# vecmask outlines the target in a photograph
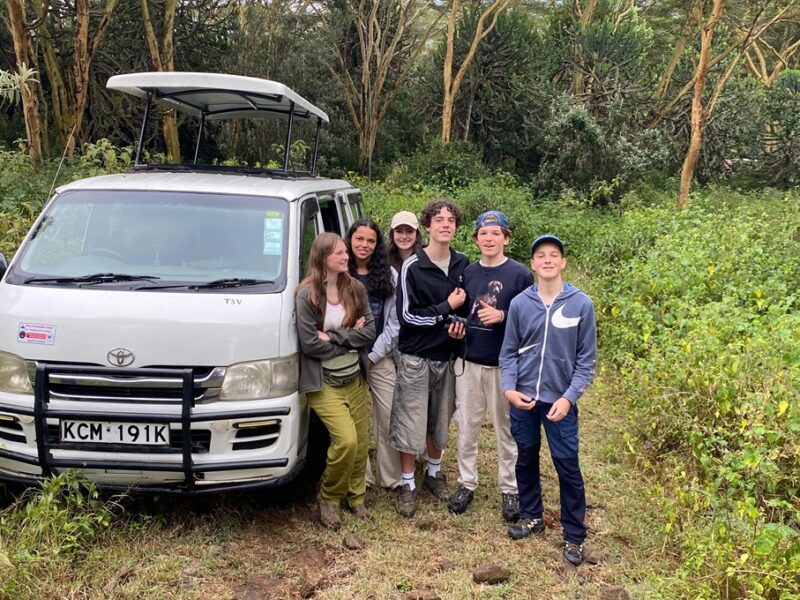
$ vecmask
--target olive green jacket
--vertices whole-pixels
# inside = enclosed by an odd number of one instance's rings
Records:
[[[351,327],[341,327],[326,332],[331,338],[330,342],[321,340],[318,335],[318,323],[322,321],[320,313],[309,301],[307,288],[299,290],[296,296],[296,323],[300,352],[299,392],[303,393],[322,390],[323,385],[322,362],[341,355],[353,349],[358,350],[360,366],[365,377],[368,369],[368,348],[377,335],[373,316],[370,310],[366,290],[360,282],[353,280],[361,296],[361,305],[365,308],[361,316],[365,316],[365,325],[357,330]],[[321,303],[326,303],[324,296]]]

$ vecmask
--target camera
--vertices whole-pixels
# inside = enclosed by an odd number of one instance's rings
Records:
[[[445,324],[448,328],[452,324],[460,324],[466,327],[467,325],[467,319],[453,314],[449,314],[446,318]]]

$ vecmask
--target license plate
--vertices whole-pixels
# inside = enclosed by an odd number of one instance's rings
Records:
[[[61,442],[71,442],[109,444],[148,445],[169,445],[169,424],[119,422],[86,421],[61,420]]]

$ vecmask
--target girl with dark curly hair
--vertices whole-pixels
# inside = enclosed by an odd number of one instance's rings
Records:
[[[371,466],[367,464],[366,477],[368,483],[391,489],[399,485],[401,474],[398,454],[388,444],[389,424],[395,381],[394,349],[396,345],[399,325],[396,315],[395,291],[396,275],[388,262],[387,252],[379,226],[371,219],[363,218],[354,222],[345,236],[350,257],[349,267],[351,276],[363,283],[367,291],[371,311],[374,316],[377,336],[375,342],[368,350],[369,367],[368,382],[373,401],[373,429],[376,441],[377,455],[377,478],[373,477]]]

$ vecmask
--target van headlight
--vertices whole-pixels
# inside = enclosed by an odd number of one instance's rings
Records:
[[[17,355],[0,351],[0,391],[12,393],[33,394],[33,389],[28,374],[27,365],[25,360]]]
[[[234,364],[227,368],[223,381],[220,394],[220,400],[239,400],[266,399],[284,396],[296,391],[298,387],[299,367],[298,356],[294,355],[290,357]]]

